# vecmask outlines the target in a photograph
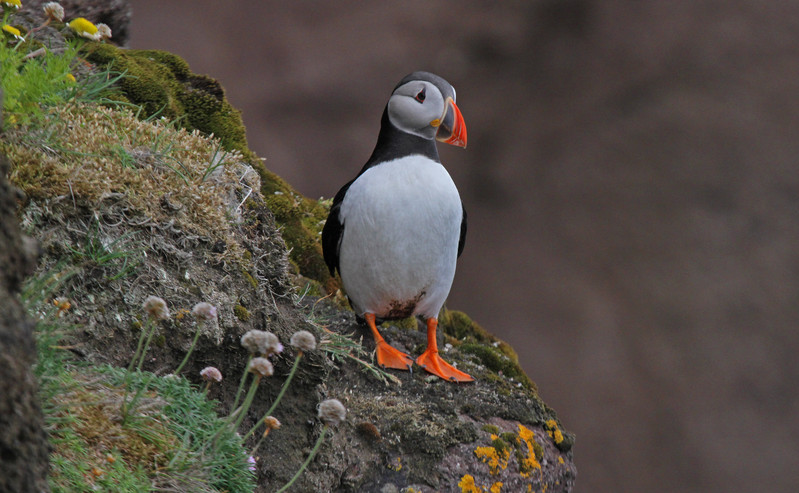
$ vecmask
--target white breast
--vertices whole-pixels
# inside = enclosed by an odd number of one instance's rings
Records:
[[[377,165],[364,172],[350,187],[341,205],[340,216],[344,229],[339,252],[340,271],[345,290],[358,311],[374,313],[380,317],[398,317],[419,314],[429,317],[436,317],[448,294],[454,277],[462,214],[462,206],[458,192],[450,176],[441,164],[419,155],[413,155]]]

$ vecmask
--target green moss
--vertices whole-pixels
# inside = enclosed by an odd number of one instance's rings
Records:
[[[380,325],[385,328],[392,326],[407,330],[414,330],[418,328],[417,318],[413,316],[401,319],[386,321]]]
[[[262,183],[261,190],[268,206],[275,216],[276,221],[281,227],[281,234],[290,250],[290,259],[302,275],[326,285],[330,279],[329,272],[322,255],[321,244],[321,228],[327,216],[327,210],[317,201],[311,200],[299,194],[283,180],[262,165],[254,166],[260,172]]]
[[[516,434],[512,432],[504,432],[499,435],[503,440],[504,440],[509,443],[518,443],[519,440]]]
[[[498,437],[492,441],[491,445],[497,452],[500,456],[504,456],[507,451],[508,455],[510,451],[509,443],[505,441],[502,437]]]
[[[181,125],[190,130],[196,129],[219,138],[226,150],[238,150],[248,159],[256,161],[255,155],[248,149],[244,127],[239,111],[233,108],[226,100],[222,86],[215,80],[206,76],[193,74],[184,60],[176,55],[158,50],[127,50],[108,44],[93,45],[86,58],[91,62],[127,74],[118,84],[117,91],[110,95],[110,99],[132,103],[142,108],[141,118],[165,117],[171,120],[180,119]]]
[[[494,372],[511,377],[522,383],[527,389],[535,391],[535,385],[526,375],[518,363],[518,357],[514,350],[506,343],[498,339],[472,320],[463,312],[452,310],[444,310],[439,317],[439,325],[454,345],[459,345],[462,352],[473,354],[477,356],[485,366]]]
[[[489,424],[484,424],[481,428],[482,430],[491,434],[498,435],[499,433],[499,429],[497,426]]]
[[[218,137],[226,150],[238,150],[260,174],[262,184],[261,191],[281,230],[281,234],[289,249],[291,261],[303,276],[317,281],[328,290],[335,288],[323,259],[320,242],[321,230],[330,206],[304,197],[278,176],[268,170],[247,145],[245,130],[240,114],[226,100],[223,89],[217,81],[206,76],[193,74],[184,60],[173,54],[157,50],[127,50],[104,44],[94,46],[86,58],[93,63],[103,66],[110,66],[116,71],[125,72],[127,76],[120,81],[118,90],[108,98],[135,104],[142,108],[141,118],[164,116],[190,130],[196,129]]]
[[[529,390],[536,390],[535,385],[523,371],[516,361],[498,349],[489,344],[469,343],[465,343],[460,346],[460,350],[465,353],[476,355],[487,368],[496,373],[500,373],[507,377],[511,377],[520,382]]]
[[[249,320],[251,316],[250,312],[243,306],[239,304],[235,305],[233,310],[235,315],[240,321],[245,322]]]
[[[544,453],[543,447],[536,441],[534,440],[532,441],[534,453],[536,460],[540,462],[543,459]]]
[[[244,268],[242,268],[241,271],[242,275],[247,281],[255,291],[258,287],[258,281]]]

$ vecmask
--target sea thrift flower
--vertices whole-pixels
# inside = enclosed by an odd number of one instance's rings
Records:
[[[346,413],[346,409],[340,401],[336,399],[328,399],[319,404],[318,418],[326,425],[335,426],[345,419]]]
[[[276,493],[281,493],[287,491],[300,476],[311,462],[318,451],[330,426],[335,426],[345,419],[346,411],[341,402],[335,399],[328,399],[319,404],[319,417],[325,425],[322,430],[319,437],[304,463],[300,467],[293,477],[282,487]]]
[[[99,39],[103,40],[106,39],[110,39],[112,36],[112,32],[110,28],[107,24],[101,23],[96,24],[97,30],[97,34],[99,35]]]
[[[2,30],[6,32],[11,35],[17,39],[22,40],[23,38],[20,31],[14,27],[6,24],[2,26]]]
[[[43,5],[43,9],[45,13],[50,20],[55,20],[63,23],[64,15],[64,9],[59,3],[55,2],[49,2]]]
[[[281,427],[281,423],[277,419],[272,416],[266,416],[262,419],[264,426],[265,424],[265,429],[261,437],[251,452],[251,454],[255,454],[256,452],[272,430],[276,430]],[[250,432],[246,435],[249,436]],[[254,426],[253,430],[256,428]]]
[[[267,377],[272,375],[274,371],[273,366],[269,360],[265,358],[261,357],[256,357],[251,360],[248,367],[248,371],[262,377]]]
[[[100,39],[97,26],[84,18],[80,17],[69,22],[68,25],[71,28],[80,36],[97,41]]]
[[[58,297],[53,300],[53,304],[58,310],[57,315],[58,317],[62,316],[64,312],[68,311],[72,306],[68,298],[62,297]]]
[[[257,353],[268,356],[282,352],[283,347],[278,338],[273,333],[259,330],[250,330],[242,336],[241,341],[242,346],[246,348],[251,353]]]
[[[264,433],[268,433],[271,430],[275,430],[280,429],[281,425],[280,421],[276,418],[272,416],[267,416],[264,421],[264,425],[266,426],[266,430],[268,430]]]
[[[316,341],[313,335],[310,332],[302,330],[294,333],[291,338],[290,342],[292,346],[304,352],[309,352],[314,350],[316,345]]]
[[[154,296],[149,296],[145,301],[142,306],[145,312],[152,318],[156,320],[165,320],[170,317],[170,313],[165,301],[162,298]]]
[[[200,374],[203,380],[210,382],[221,382],[222,378],[223,378],[221,372],[217,368],[209,366],[201,370]]]
[[[201,320],[208,321],[217,319],[217,308],[209,303],[203,302],[195,304],[192,310],[192,314],[197,318]]]
[[[251,472],[255,472],[256,470],[256,460],[253,456],[249,456],[247,461],[248,463],[248,468]]]

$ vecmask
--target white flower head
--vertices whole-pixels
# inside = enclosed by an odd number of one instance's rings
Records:
[[[63,23],[64,15],[64,10],[62,6],[57,2],[49,2],[43,5],[43,9],[45,13],[49,19],[58,21]]]
[[[283,346],[277,337],[273,333],[259,330],[250,330],[242,336],[241,341],[242,346],[246,348],[251,353],[256,353],[268,356],[282,352]]]
[[[308,352],[314,350],[316,346],[316,341],[314,336],[310,332],[302,330],[294,333],[291,338],[290,342],[292,346],[304,352]]]
[[[112,32],[110,28],[107,24],[101,23],[96,24],[97,30],[97,34],[100,40],[109,39],[112,37]]]
[[[329,399],[320,403],[318,411],[318,416],[325,425],[335,426],[345,419],[346,415],[346,410],[343,404],[338,399]]]
[[[150,295],[145,301],[142,306],[145,312],[152,318],[156,320],[166,320],[171,316],[165,300],[159,297]]]
[[[272,375],[274,370],[273,366],[269,360],[263,357],[256,357],[251,360],[248,367],[248,371],[262,377],[267,377]]]
[[[201,302],[194,305],[192,310],[192,314],[197,318],[201,320],[208,321],[215,320],[217,317],[217,308],[214,306],[206,302]]]
[[[223,378],[221,372],[217,368],[209,366],[201,370],[200,374],[204,381],[208,381],[221,382],[222,378]]]

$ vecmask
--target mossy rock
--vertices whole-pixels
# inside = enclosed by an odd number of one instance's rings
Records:
[[[165,117],[190,130],[196,130],[216,136],[227,151],[238,150],[261,176],[262,193],[281,230],[281,235],[289,248],[291,261],[299,274],[318,282],[328,290],[335,290],[337,286],[330,276],[323,258],[320,244],[321,230],[328,213],[328,206],[303,196],[283,180],[264,166],[263,162],[248,148],[245,129],[240,112],[230,105],[219,82],[207,76],[192,73],[186,61],[173,54],[158,50],[129,50],[106,44],[91,44],[86,57],[91,63],[127,74],[119,82],[109,99],[132,103],[143,108],[139,118]]]
[[[446,335],[450,336],[453,343],[458,344],[461,351],[477,356],[486,367],[495,372],[515,379],[531,390],[536,390],[536,386],[524,372],[518,362],[518,357],[514,350],[505,342],[495,337],[478,324],[472,320],[463,312],[452,310],[444,310],[439,318],[439,325]]]
[[[164,117],[170,120],[179,120],[180,125],[189,130],[196,130],[217,136],[227,150],[237,150],[250,159],[255,155],[248,149],[244,125],[239,111],[230,105],[219,82],[207,76],[192,73],[186,61],[176,55],[158,50],[128,50],[108,44],[93,44],[88,48],[87,61],[125,74],[116,87],[117,91],[109,98],[132,103],[142,108],[141,118]]]
[[[329,291],[333,290],[337,287],[331,277],[322,255],[321,244],[321,231],[328,214],[329,208],[321,202],[304,197],[278,176],[259,163],[254,166],[261,175],[262,184],[261,191],[280,228],[284,240],[290,248],[290,260],[301,275],[319,282]]]

